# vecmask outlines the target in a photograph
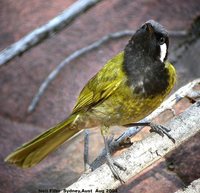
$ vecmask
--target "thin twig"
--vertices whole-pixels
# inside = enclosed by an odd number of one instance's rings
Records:
[[[76,51],[70,55],[64,60],[55,68],[53,70],[42,83],[30,104],[28,108],[28,112],[30,113],[34,111],[40,99],[49,85],[56,77],[67,64],[68,64],[79,57],[91,51],[92,50],[99,48],[101,45],[111,40],[113,40],[128,36],[132,36],[135,32],[136,31],[128,30],[123,30],[125,31],[121,31],[109,34],[104,36],[98,40],[91,44]],[[168,33],[172,36],[184,36],[187,34],[186,31],[171,31]]]
[[[184,37],[188,35],[188,32],[186,30],[176,31],[171,30],[173,31],[168,31],[170,37]]]
[[[44,25],[36,29],[18,41],[7,48],[0,52],[0,67],[6,64],[11,60],[17,56],[21,55],[22,54],[33,47],[42,42],[56,33],[60,31],[70,24],[75,19],[81,14],[89,9],[98,3],[103,0],[78,0],[62,13],[54,18]]]

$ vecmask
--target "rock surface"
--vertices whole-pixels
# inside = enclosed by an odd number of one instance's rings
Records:
[[[45,93],[35,111],[31,114],[26,113],[28,106],[41,83],[46,77],[63,59],[74,51],[87,45],[108,33],[126,29],[135,29],[147,20],[154,19],[161,23],[169,30],[186,30],[194,17],[200,13],[199,6],[199,0],[193,0],[189,1],[177,0],[173,1],[169,0],[164,1],[152,0],[148,1],[114,0],[103,1],[86,13],[82,15],[71,25],[60,33],[44,42],[18,58],[10,62],[10,64],[0,69],[1,74],[0,79],[1,90],[0,99],[0,139],[1,143],[0,150],[0,176],[1,192],[7,193],[14,192],[37,192],[41,189],[52,188],[60,189],[67,186],[77,179],[83,170],[83,135],[81,135],[70,143],[65,144],[40,164],[37,166],[28,170],[22,170],[6,164],[2,161],[7,154],[20,145],[66,117],[70,112],[73,107],[77,96],[83,86],[89,78],[99,70],[107,60],[124,48],[128,38],[112,41],[74,61],[65,67]],[[188,184],[198,176],[197,165],[200,153],[199,142],[200,135],[198,135],[171,154],[167,159],[173,166],[175,173],[169,171],[164,160],[157,163],[119,189],[118,192],[164,193],[173,192],[182,187],[184,183]],[[76,0],[59,0],[55,1],[25,0],[8,0],[0,2],[0,50],[1,50],[23,37],[23,36],[37,27],[45,23],[72,4]],[[177,62],[176,66],[179,76],[177,87],[199,76],[200,72],[199,54],[200,46],[200,41],[197,41],[186,51],[181,59]],[[95,132],[91,137],[91,159],[97,155],[102,146],[102,140],[99,133]],[[183,39],[179,38],[171,38],[171,50]],[[144,132],[141,136],[145,136],[148,133]]]

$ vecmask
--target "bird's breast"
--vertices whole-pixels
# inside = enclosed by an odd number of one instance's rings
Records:
[[[137,91],[138,87],[133,84],[131,86],[129,81],[123,81],[120,85],[108,98],[101,103],[93,107],[87,112],[80,116],[79,122],[83,123],[84,127],[88,128],[93,127],[100,125],[112,126],[115,125],[123,125],[131,123],[136,122],[144,118],[157,108],[163,101],[164,99],[169,93],[172,89],[175,83],[176,77],[175,69],[171,64],[167,63],[164,72],[165,75],[161,76],[154,77],[151,75],[146,82],[140,82],[138,85],[142,88]]]
[[[127,124],[132,122],[136,122],[142,119],[148,115],[153,111],[161,104],[172,89],[175,83],[176,77],[175,69],[170,63],[166,63],[164,68],[160,73],[155,71],[155,74],[151,74],[142,80],[137,83],[138,88],[134,84],[130,85],[128,81],[121,85],[105,102],[98,106],[93,109],[95,116],[101,117],[101,121],[105,122],[105,124],[110,125],[122,125]]]

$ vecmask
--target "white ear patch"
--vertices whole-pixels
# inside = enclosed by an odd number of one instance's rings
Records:
[[[166,58],[167,50],[167,46],[165,42],[164,44],[160,45],[160,59],[163,63],[164,61],[165,56]]]

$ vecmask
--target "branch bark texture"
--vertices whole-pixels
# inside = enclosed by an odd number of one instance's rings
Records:
[[[194,181],[190,184],[192,185],[189,185],[186,189],[177,191],[176,193],[199,193],[200,191],[200,179],[198,179]]]
[[[17,56],[21,55],[22,54],[33,47],[42,42],[46,39],[65,28],[68,25],[81,14],[86,11],[90,8],[98,3],[103,0],[78,0],[62,13],[54,18],[44,25],[36,29],[18,41],[7,48],[0,52],[0,67],[4,65]]]
[[[187,110],[180,115],[176,117],[169,122],[165,126],[171,129],[170,133],[177,143],[173,144],[165,135],[162,139],[158,134],[153,133],[143,140],[135,143],[125,152],[118,158],[117,157],[117,162],[121,164],[127,168],[126,172],[119,171],[120,175],[124,181],[126,181],[134,176],[150,165],[154,162],[158,160],[163,156],[177,147],[182,143],[200,131],[200,100],[194,104],[190,106]],[[104,164],[93,172],[87,175],[67,188],[63,192],[70,190],[82,190],[82,189],[95,191],[97,188],[101,190],[114,189],[120,186],[120,181],[115,180],[107,164]]]

